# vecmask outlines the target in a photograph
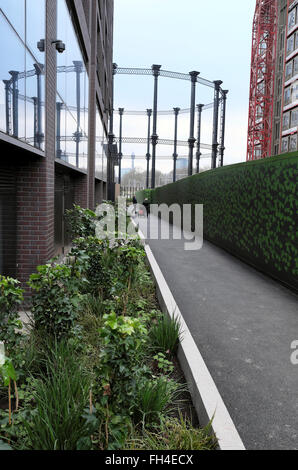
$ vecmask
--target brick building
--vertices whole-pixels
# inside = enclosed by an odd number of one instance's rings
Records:
[[[0,31],[2,44],[0,58],[0,274],[13,276],[25,283],[37,264],[42,264],[55,255],[61,253],[67,242],[63,216],[64,210],[71,207],[73,203],[92,208],[105,197],[107,188],[107,160],[105,152],[108,132],[108,118],[112,105],[112,88],[113,0],[0,0]]]
[[[252,56],[248,132],[248,143],[247,160],[253,160],[283,153],[298,151],[298,136],[297,132],[298,126],[298,0],[257,0],[253,26]]]

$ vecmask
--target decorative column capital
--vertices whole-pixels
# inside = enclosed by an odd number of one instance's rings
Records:
[[[189,74],[191,78],[192,83],[196,83],[197,82],[197,78],[200,74],[200,72],[196,71],[192,71],[190,72],[189,73]]]
[[[217,80],[213,82],[215,86],[215,90],[218,91],[219,91],[220,87],[221,86],[223,82],[221,80]]]
[[[148,117],[152,116],[152,109],[147,109],[147,115]]]
[[[119,115],[122,116],[123,116],[124,112],[124,108],[119,108],[118,111],[119,111]]]
[[[173,108],[175,116],[178,116],[179,113],[181,109],[182,108],[176,107],[174,108]]]
[[[160,74],[160,70],[162,66],[161,65],[153,64],[152,66],[152,70],[154,77],[158,77]]]
[[[198,104],[197,107],[198,111],[201,112],[202,112],[204,105],[202,104]]]
[[[82,73],[83,71],[83,62],[81,61],[73,61],[73,62],[75,69],[76,73]]]
[[[190,148],[194,148],[194,147],[196,140],[195,138],[189,138],[188,140],[189,146]]]

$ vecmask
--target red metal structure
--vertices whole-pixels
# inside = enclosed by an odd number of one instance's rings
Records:
[[[255,160],[271,156],[272,127],[273,117],[273,105],[275,74],[275,68],[276,46],[278,23],[278,15],[277,0],[257,0],[253,26],[251,73],[249,110],[248,134],[247,155],[247,160]]]

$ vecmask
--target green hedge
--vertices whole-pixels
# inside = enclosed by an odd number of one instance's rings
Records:
[[[204,204],[204,238],[220,246],[259,269],[278,279],[298,291],[298,152],[293,153],[261,160],[233,165],[208,171],[150,191],[150,202],[159,204],[164,203],[169,205],[173,203],[186,204]],[[142,202],[144,195],[143,191],[137,194],[138,201]]]

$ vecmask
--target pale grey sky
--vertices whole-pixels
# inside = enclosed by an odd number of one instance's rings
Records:
[[[209,2],[204,0],[115,0],[114,60],[119,66],[138,67],[150,67],[154,63],[161,64],[164,69],[186,73],[192,70],[200,71],[202,77],[212,80],[222,79],[224,88],[231,90],[228,98],[226,144],[226,163],[245,161],[246,155],[246,140],[248,113],[248,98],[250,73],[252,21],[255,7],[255,0],[213,0]],[[144,110],[148,107],[152,107],[153,85],[152,77],[135,77],[119,75],[115,82],[115,107]],[[190,102],[190,83],[170,79],[160,79],[159,102],[159,110],[171,109],[175,106],[187,108]],[[146,121],[137,117],[127,117],[124,121],[124,136],[146,136]],[[173,117],[158,119],[158,134],[163,138],[173,138]],[[202,140],[206,143],[211,143],[211,130],[212,112],[205,114]],[[209,103],[213,99],[212,90],[198,85],[197,94],[197,102]],[[180,121],[179,137],[187,141],[188,136],[189,116],[184,116]],[[124,153],[144,154],[144,147],[135,145],[125,145]],[[172,155],[172,149],[158,146],[159,155]],[[171,169],[171,161],[158,164],[161,170]],[[187,154],[187,149],[180,149],[180,154]],[[116,118],[115,131],[118,134],[118,122]]]

